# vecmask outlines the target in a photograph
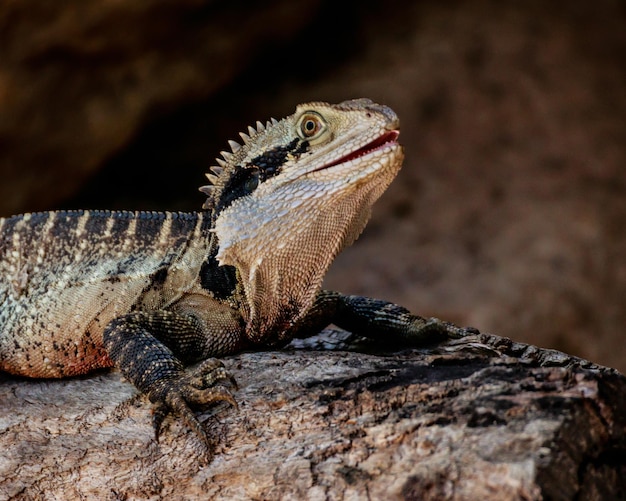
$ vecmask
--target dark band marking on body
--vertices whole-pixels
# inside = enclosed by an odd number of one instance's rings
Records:
[[[203,264],[200,271],[201,286],[206,290],[212,293],[215,298],[220,299],[225,299],[232,296],[236,290],[237,282],[236,271],[234,267],[227,265],[221,267],[215,257],[217,251],[217,247],[214,251]]]

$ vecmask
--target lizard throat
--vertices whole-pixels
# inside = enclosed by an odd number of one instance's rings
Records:
[[[399,135],[399,130],[393,130],[387,132],[371,142],[356,150],[336,160],[315,170],[317,171],[327,169],[353,160],[357,158],[361,157],[392,144],[397,144],[397,139]]]

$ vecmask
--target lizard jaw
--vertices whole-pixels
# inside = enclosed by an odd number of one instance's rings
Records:
[[[353,160],[362,157],[389,146],[399,146],[397,139],[399,135],[399,130],[392,130],[386,132],[376,139],[356,150],[330,163],[315,169],[314,172],[330,168]]]

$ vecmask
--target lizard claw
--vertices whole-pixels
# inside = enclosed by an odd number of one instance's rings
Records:
[[[480,334],[478,330],[472,327],[460,327],[450,322],[443,321],[437,318],[431,317],[430,318],[410,315],[408,323],[408,329],[406,337],[409,340],[421,344],[438,343],[444,340],[461,339],[470,336]]]
[[[158,395],[149,395],[151,400],[156,403],[153,420],[156,441],[158,442],[161,428],[164,420],[171,413],[178,414],[210,450],[214,444],[206,430],[196,417],[190,406],[204,406],[223,401],[227,402],[237,409],[238,405],[230,391],[223,383],[230,384],[236,391],[237,387],[235,379],[225,370],[223,365],[218,359],[208,359],[195,368],[181,373],[180,376],[163,381]]]
[[[450,339],[460,339],[469,336],[479,335],[480,331],[473,327],[460,327],[450,322],[442,322]]]

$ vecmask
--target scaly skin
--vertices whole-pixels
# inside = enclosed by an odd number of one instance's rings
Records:
[[[357,238],[368,220],[371,206],[396,176],[404,156],[397,141],[399,122],[393,110],[362,98],[338,104],[314,103],[298,106],[294,114],[280,121],[261,123],[242,136],[243,144],[231,142],[232,152],[225,152],[207,176],[211,184],[200,188],[208,197],[202,211],[192,214],[100,211],[60,211],[16,216],[0,221],[0,370],[29,377],[66,377],[114,365],[158,407],[155,417],[157,437],[162,418],[170,412],[180,415],[208,446],[211,440],[188,406],[223,401],[236,404],[229,389],[235,382],[216,358],[248,347],[281,345],[296,337],[309,336],[330,323],[370,336],[420,343],[464,335],[464,330],[443,322],[411,315],[407,310],[387,302],[321,290],[323,276],[338,253]],[[186,366],[202,360],[201,364],[189,370]]]

